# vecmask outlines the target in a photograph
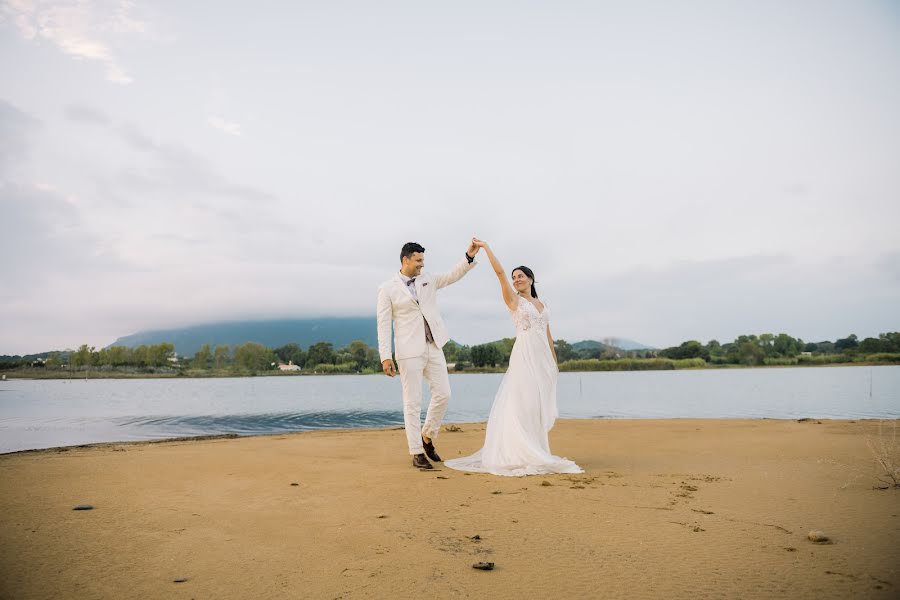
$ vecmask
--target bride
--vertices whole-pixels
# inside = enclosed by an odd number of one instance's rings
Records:
[[[512,286],[506,278],[502,266],[486,242],[473,238],[474,245],[484,249],[499,280],[504,301],[509,309],[516,328],[516,339],[510,356],[509,367],[499,387],[488,419],[484,447],[471,456],[444,461],[444,466],[458,470],[508,476],[557,473],[582,473],[582,469],[572,461],[552,455],[549,448],[548,433],[557,418],[556,388],[558,372],[556,355],[549,327],[549,314],[545,305],[539,300],[534,284],[534,274],[528,267],[520,266],[512,271]]]

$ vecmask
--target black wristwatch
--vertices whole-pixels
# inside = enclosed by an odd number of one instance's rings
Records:
[[[469,264],[472,264],[474,261],[474,257],[468,255],[467,251],[465,254],[466,258],[467,259]]]

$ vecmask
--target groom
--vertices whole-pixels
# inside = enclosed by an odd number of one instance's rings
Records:
[[[391,377],[395,375],[394,364],[391,355],[391,325],[393,320],[395,357],[399,368],[403,397],[405,427],[409,451],[413,458],[413,466],[422,469],[434,468],[427,458],[438,463],[441,459],[434,449],[433,440],[437,435],[450,397],[448,370],[442,348],[450,339],[438,309],[436,291],[458,281],[476,265],[474,258],[479,249],[474,243],[469,246],[463,259],[449,272],[437,275],[423,274],[425,248],[417,243],[409,242],[400,250],[401,270],[379,287],[377,305],[377,323],[379,352],[385,374]],[[423,378],[428,380],[432,397],[423,428],[420,424]]]

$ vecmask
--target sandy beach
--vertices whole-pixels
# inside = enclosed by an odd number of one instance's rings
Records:
[[[878,421],[675,420],[560,420],[550,437],[553,452],[578,461],[585,474],[510,478],[465,474],[443,468],[421,472],[410,467],[403,430],[326,431],[233,439],[115,444],[0,455],[1,598],[895,598],[900,597],[900,489],[874,489],[880,471],[866,441],[878,435]],[[448,459],[480,448],[484,424],[471,424],[440,435],[436,447]],[[811,530],[825,531],[832,543],[816,544],[806,538]],[[493,572],[472,569],[477,561],[495,562]],[[73,511],[80,504],[93,504],[94,510]]]

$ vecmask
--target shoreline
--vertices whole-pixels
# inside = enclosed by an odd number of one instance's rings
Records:
[[[325,432],[336,434],[347,434],[373,432],[403,431],[404,425],[395,425],[382,427],[328,428],[272,432],[254,434],[220,433],[133,440],[105,441],[0,452],[0,459],[11,455],[44,453],[57,454],[82,449],[102,449],[121,446],[140,446],[172,443],[201,442],[215,440],[259,438],[269,438],[288,435],[292,436]],[[824,424],[829,423],[895,423],[900,427],[900,418],[889,418],[867,417],[852,419],[842,419],[822,417],[805,417],[794,419],[766,417],[749,418],[745,417],[668,417],[664,418],[654,417],[585,417],[558,419],[571,422],[588,421],[645,422],[672,422],[691,421],[717,423],[766,421],[767,422]],[[484,426],[486,422],[470,422],[468,423],[445,423],[442,427],[442,435],[455,433],[455,427],[463,427]]]
[[[314,377],[325,376],[330,377],[372,375],[379,376],[384,374],[377,372],[372,373],[282,372],[265,371],[252,373],[248,372],[197,374],[171,373],[127,373],[102,371],[43,373],[39,376],[31,376],[20,370],[11,370],[5,373],[0,372],[0,376],[7,375],[0,382],[5,381],[66,380],[114,379],[215,379],[265,377]],[[708,365],[697,367],[666,369],[607,369],[585,370],[564,370],[559,373],[610,373],[692,371],[717,370],[789,369],[798,368],[851,367],[900,366],[899,362],[883,362],[868,361],[822,364],[766,365]],[[506,368],[473,368],[462,371],[449,370],[449,375],[473,375],[506,373]]]
[[[411,467],[402,429],[325,430],[247,437],[98,444],[58,452],[47,450],[0,455],[0,532],[0,596],[22,598],[263,597],[267,598],[480,597],[850,598],[894,598],[900,586],[900,489],[875,489],[880,471],[866,442],[886,438],[893,429],[868,421],[709,420],[691,419],[649,420],[560,420],[549,435],[552,452],[576,461],[585,473],[514,478],[464,473],[439,466],[431,472]],[[484,423],[465,423],[436,437],[437,450],[447,458],[470,454],[484,442]],[[806,537],[813,529],[825,532],[831,543],[814,543]],[[471,568],[479,560],[496,563],[491,573]],[[84,503],[94,510],[72,511]]]

